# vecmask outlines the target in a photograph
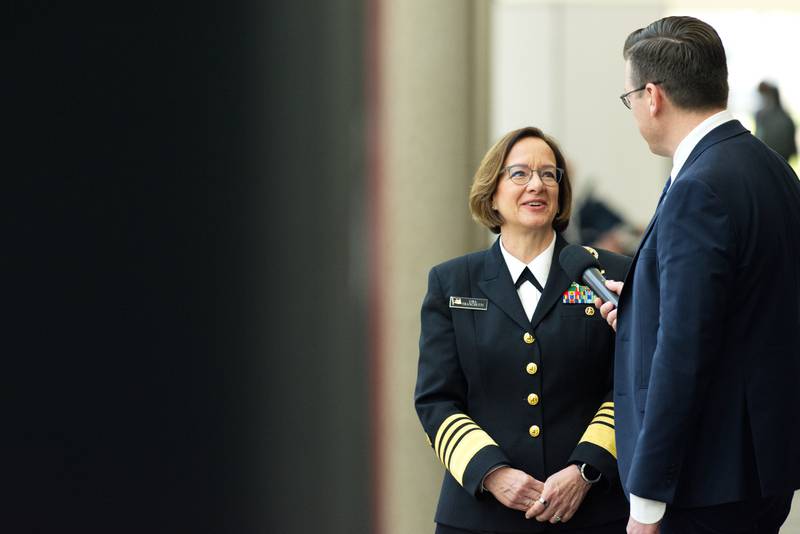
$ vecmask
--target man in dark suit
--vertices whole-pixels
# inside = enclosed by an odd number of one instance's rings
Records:
[[[621,97],[653,153],[673,159],[673,170],[624,284],[609,282],[609,287],[621,293],[618,312],[610,303],[602,304],[601,313],[617,331],[615,377],[616,437],[620,478],[632,504],[628,533],[775,533],[788,515],[793,490],[800,487],[800,427],[791,421],[800,410],[800,351],[797,338],[800,327],[800,183],[786,161],[750,134],[726,109],[728,92],[726,57],[719,35],[708,24],[690,17],[666,17],[630,34],[624,46],[626,93]]]

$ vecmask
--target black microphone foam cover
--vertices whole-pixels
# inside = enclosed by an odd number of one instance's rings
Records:
[[[573,281],[581,281],[586,270],[593,267],[599,270],[601,268],[597,259],[583,247],[578,245],[567,245],[561,252],[559,256],[559,263],[564,270]]]

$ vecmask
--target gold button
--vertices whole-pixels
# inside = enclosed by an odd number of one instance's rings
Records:
[[[536,425],[534,425],[530,427],[529,432],[530,436],[535,438],[539,436],[540,432],[540,428]]]
[[[523,336],[523,339],[526,344],[532,344],[535,340],[535,339],[530,333],[526,332],[525,333]]]
[[[534,393],[530,393],[527,398],[527,402],[531,405],[537,405],[539,402],[539,396]]]
[[[585,313],[586,315],[591,317],[592,316],[595,314],[595,308],[592,306],[587,306],[585,309]]]
[[[538,365],[533,362],[531,362],[527,364],[526,369],[527,373],[531,375],[533,375],[537,373],[538,369]]]

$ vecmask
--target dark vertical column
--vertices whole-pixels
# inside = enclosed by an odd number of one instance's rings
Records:
[[[7,71],[0,89],[4,111],[3,204],[3,370],[6,422],[1,445],[4,467],[3,526],[13,532],[366,532],[369,464],[365,368],[363,63],[361,1],[268,3],[234,0],[226,2],[133,2],[91,6],[32,2],[12,10],[2,54]]]
[[[321,0],[313,2],[286,2],[266,8],[250,48],[266,76],[263,93],[252,98],[267,104],[251,146],[256,187],[250,191],[249,207],[250,273],[253,280],[240,300],[251,304],[247,323],[256,327],[248,348],[248,400],[265,415],[246,444],[252,448],[247,456],[259,459],[258,498],[271,494],[270,498],[249,503],[256,522],[269,523],[273,532],[369,532],[370,513],[367,359],[366,280],[368,269],[366,212],[370,201],[365,190],[364,8],[359,0],[331,2]]]

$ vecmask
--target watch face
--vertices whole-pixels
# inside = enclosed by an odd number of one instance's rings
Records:
[[[589,483],[593,484],[599,481],[601,477],[601,473],[596,469],[589,465],[585,463],[581,465],[581,475],[584,480]]]

